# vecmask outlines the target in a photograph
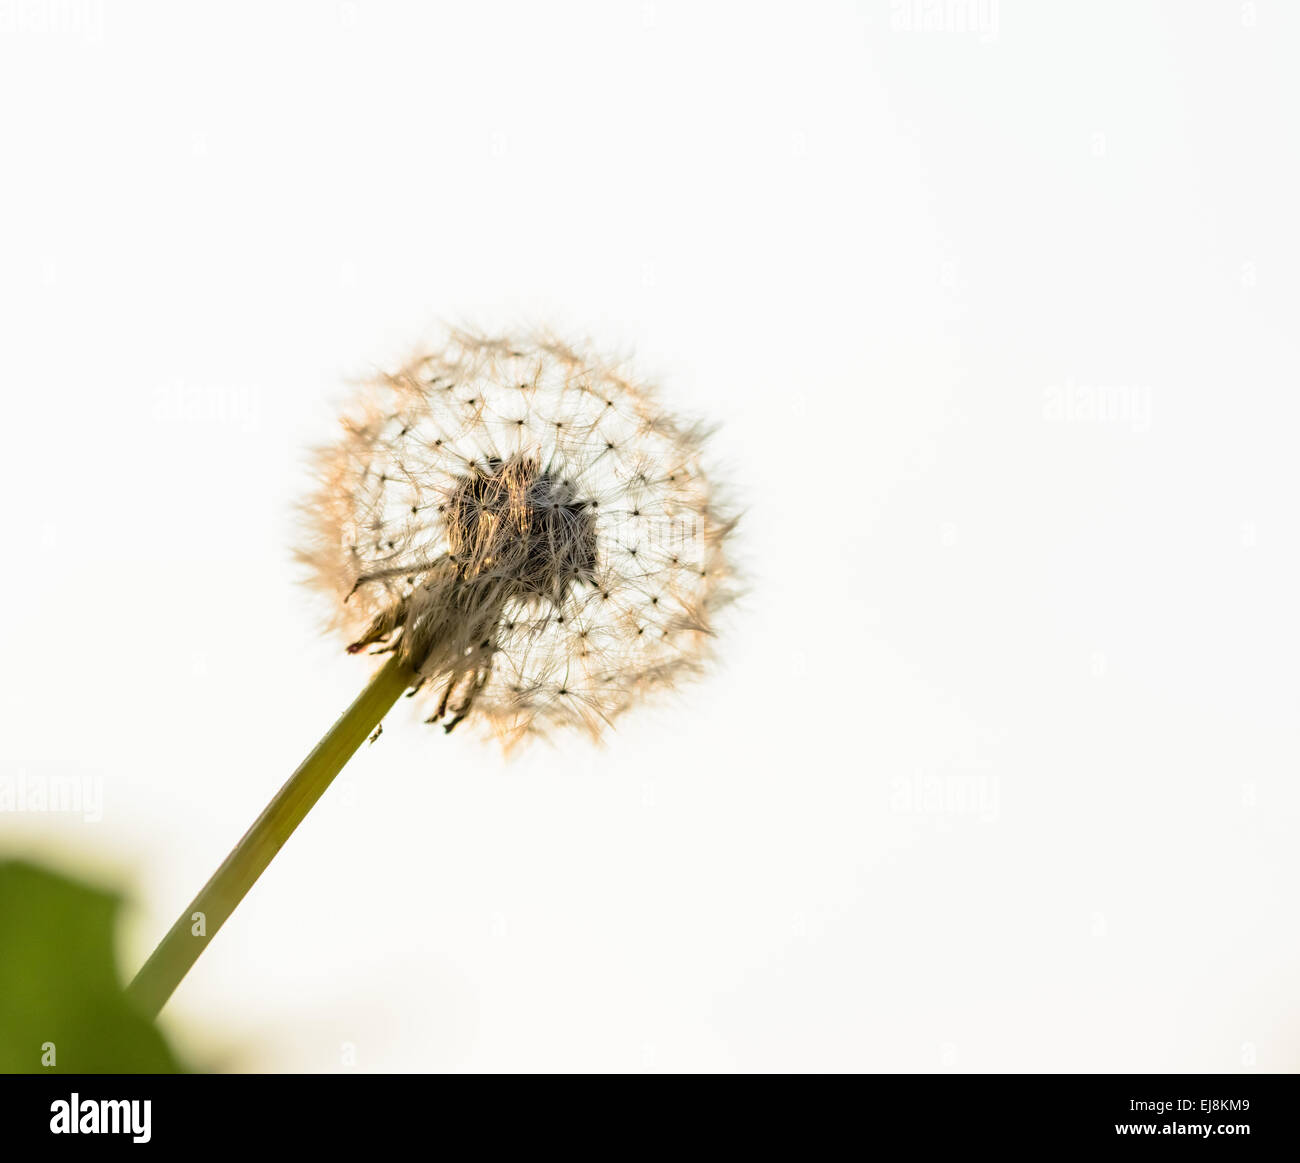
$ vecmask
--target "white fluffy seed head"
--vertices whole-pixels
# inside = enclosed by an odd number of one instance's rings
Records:
[[[703,432],[664,413],[652,390],[587,354],[544,334],[493,339],[453,330],[445,343],[364,384],[339,442],[318,452],[319,489],[303,508],[308,537],[298,556],[311,569],[311,582],[331,595],[335,623],[348,634],[349,650],[396,651],[418,671],[418,690],[431,693],[434,720],[450,729],[467,716],[510,745],[558,727],[579,726],[594,736],[632,704],[698,672],[710,656],[715,612],[731,598],[725,545],[735,520],[719,512],[713,488],[700,463]]]

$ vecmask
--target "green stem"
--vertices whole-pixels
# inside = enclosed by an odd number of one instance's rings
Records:
[[[158,945],[126,991],[141,1010],[152,1016],[158,1013],[205,948],[358,747],[369,736],[414,678],[412,669],[394,654],[290,777]]]

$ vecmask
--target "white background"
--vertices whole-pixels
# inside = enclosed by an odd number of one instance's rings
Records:
[[[199,1066],[237,1070],[1300,1070],[1297,524],[1298,9],[1285,3],[335,4],[0,3],[0,334],[4,780],[83,777],[102,793],[102,820],[34,811],[0,814],[2,847],[114,879],[133,895],[120,957],[130,973],[365,677],[365,665],[322,637],[290,557],[307,447],[329,434],[346,379],[401,354],[441,318],[493,327],[544,320],[630,352],[679,409],[720,423],[714,456],[746,506],[742,550],[752,594],[728,625],[721,668],[671,709],[632,717],[601,751],[577,740],[509,762],[468,736],[445,737],[404,712],[348,767],[177,993],[165,1024]]]

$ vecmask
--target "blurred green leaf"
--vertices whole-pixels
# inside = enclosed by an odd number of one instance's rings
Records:
[[[153,1022],[136,1011],[125,996],[117,976],[113,937],[121,901],[117,895],[24,861],[0,861],[0,1073],[171,1073],[183,1070]]]

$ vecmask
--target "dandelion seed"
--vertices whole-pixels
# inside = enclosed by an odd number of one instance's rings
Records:
[[[438,703],[429,720],[451,727],[469,716],[508,745],[558,728],[578,726],[594,736],[632,705],[698,672],[710,655],[713,615],[730,598],[725,543],[734,522],[719,512],[712,485],[701,464],[702,432],[665,414],[652,391],[588,354],[546,336],[504,341],[455,331],[445,344],[364,385],[340,442],[318,453],[320,487],[305,508],[308,543],[298,556],[311,567],[311,581],[333,598],[335,619],[348,635],[349,651],[392,650],[413,669]],[[690,633],[646,635],[690,610]],[[675,567],[684,556],[701,566],[691,574]],[[520,418],[519,390],[529,392],[529,406]],[[460,385],[451,396],[439,384]]]

